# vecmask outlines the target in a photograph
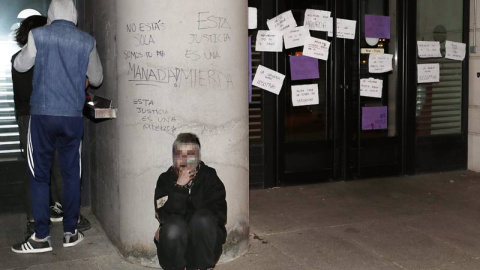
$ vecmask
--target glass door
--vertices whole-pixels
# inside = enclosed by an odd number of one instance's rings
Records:
[[[286,75],[284,92],[279,98],[280,105],[279,110],[279,128],[285,130],[281,133],[279,140],[283,155],[279,161],[284,169],[284,173],[280,178],[285,184],[303,182],[309,179],[328,179],[333,169],[333,140],[330,117],[332,113],[332,108],[329,102],[331,93],[330,89],[331,85],[330,76],[331,60],[326,61],[304,56],[302,54],[304,46],[285,50],[280,56]],[[326,1],[305,0],[301,1],[290,0],[284,6],[284,10],[291,10],[299,26],[304,24],[306,9],[331,11],[331,5]],[[318,104],[299,106],[293,105],[292,92],[294,97],[301,94],[296,91],[306,85],[316,87],[318,91]],[[310,71],[315,70],[319,74],[305,74],[308,70],[296,75],[295,67],[291,68],[297,62],[304,66],[309,66]],[[331,41],[326,31],[310,31],[310,37]],[[330,52],[334,49],[330,48],[329,60],[333,57]]]
[[[468,98],[467,94],[468,84],[468,39],[469,27],[468,23],[469,1],[434,0],[416,0],[416,14],[415,41],[436,43],[439,47],[437,55],[425,57],[420,55],[420,49],[417,49],[412,69],[416,71],[417,76],[412,78],[411,89],[415,91],[415,126],[411,127],[414,138],[414,157],[415,163],[409,164],[413,172],[427,172],[460,169],[467,169],[467,122]],[[466,54],[464,59],[453,59],[447,55],[447,44],[462,44],[466,44]],[[434,81],[419,81],[425,66],[436,66],[439,77]]]
[[[359,43],[357,49],[360,56],[358,76],[351,76],[353,85],[352,98],[354,111],[348,113],[352,118],[352,122],[356,121],[356,125],[352,134],[352,153],[351,164],[353,177],[364,177],[394,175],[402,173],[402,144],[400,131],[402,110],[402,86],[399,79],[400,70],[398,61],[403,56],[399,54],[399,40],[402,34],[398,31],[397,22],[403,20],[398,0],[361,0],[359,10]],[[376,59],[388,59],[392,67],[379,69],[375,62],[381,62]],[[381,89],[377,92],[361,90],[372,83]]]
[[[309,31],[312,37],[330,41],[329,60],[318,60],[318,78],[298,80],[292,80],[291,59],[302,54],[303,46],[287,50],[279,54],[279,70],[287,74],[284,84],[284,90],[278,98],[278,120],[279,176],[280,184],[295,184],[312,181],[320,181],[330,179],[347,179],[377,175],[393,175],[401,172],[401,146],[399,132],[399,115],[401,108],[399,96],[397,54],[397,0],[325,1],[310,0],[296,1],[291,0],[279,6],[281,11],[291,10],[299,26],[303,22],[306,9],[330,11],[333,23],[339,24],[332,27],[337,38],[330,37],[325,31]],[[294,106],[292,99],[296,86],[313,84],[318,86],[318,104],[302,106]],[[381,16],[388,19],[389,25],[386,29],[390,37],[370,38],[365,32],[366,15]],[[369,58],[372,53],[392,56],[392,69],[381,73],[369,73]],[[374,79],[382,81],[382,90],[379,97],[363,96],[360,92],[360,83],[361,79]],[[349,38],[341,33],[352,20],[355,24],[355,38]],[[365,121],[375,121],[383,115],[384,124],[373,127],[367,125]],[[366,115],[379,110],[385,112],[376,116]]]

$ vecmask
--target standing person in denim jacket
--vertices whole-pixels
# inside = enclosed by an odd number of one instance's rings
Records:
[[[23,73],[16,71],[13,67],[14,60],[21,51],[21,49],[11,57],[12,69],[12,78],[16,117],[18,125],[20,145],[24,159],[27,160],[27,140],[28,128],[30,120],[30,99],[33,88],[33,79],[34,67]],[[56,155],[52,166],[51,173],[50,196],[51,200],[50,207],[50,221],[55,222],[64,220],[61,205],[63,201],[63,181],[59,165],[58,155]],[[15,32],[15,40],[19,47],[23,47],[27,44],[29,32],[33,29],[47,25],[47,17],[37,15],[33,15],[23,20]],[[30,199],[30,180],[28,176],[28,170],[25,170],[26,176],[24,182],[24,195],[23,193],[25,211],[27,216],[27,224],[25,236],[30,237],[34,232],[34,223],[32,207]],[[91,228],[89,221],[80,214],[77,228],[82,232]]]
[[[92,86],[99,86],[103,79],[103,73],[94,38],[88,34],[76,28],[77,12],[72,0],[52,0],[48,12],[49,25],[32,30],[29,34],[27,44],[16,58],[14,62],[14,68],[20,72],[25,72],[35,65],[35,69],[33,81],[33,90],[30,103],[30,111],[31,117],[29,127],[27,153],[31,184],[30,188],[35,224],[35,233],[23,243],[12,246],[12,251],[19,253],[35,253],[51,251],[52,247],[50,241],[48,221],[50,217],[49,210],[49,192],[50,170],[56,149],[59,156],[62,173],[64,177],[63,226],[64,233],[63,242],[64,247],[74,246],[84,239],[83,234],[76,229],[80,208],[81,146],[83,134],[83,120],[82,113],[85,100],[85,81],[87,77]]]

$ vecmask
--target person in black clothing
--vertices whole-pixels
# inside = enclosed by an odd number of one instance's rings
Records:
[[[28,139],[28,131],[30,119],[30,99],[33,88],[32,80],[33,81],[34,68],[22,73],[16,71],[13,67],[14,60],[21,51],[21,50],[12,56],[11,60],[12,66],[12,79],[14,95],[14,100],[17,122],[19,130],[20,146],[25,161],[29,158],[27,149]],[[62,221],[63,215],[61,204],[63,200],[63,183],[59,165],[58,155],[55,155],[54,161],[52,167],[51,174],[50,201],[50,223]],[[47,24],[47,17],[38,15],[33,15],[23,20],[15,33],[15,40],[20,48],[27,44],[29,32],[33,29],[43,26]],[[34,232],[34,223],[32,207],[30,197],[30,178],[27,170],[24,179],[24,205],[27,216],[27,228],[25,235],[31,236]],[[77,228],[83,232],[91,228],[90,222],[80,214]]]
[[[217,175],[216,170],[208,166],[200,160],[200,142],[196,135],[189,133],[183,133],[178,135],[173,145],[173,166],[159,176],[156,187],[154,199],[155,215],[160,224],[154,239],[160,266],[165,270],[182,269],[213,269],[222,252],[222,247],[226,239],[226,231],[225,227],[227,215],[227,204],[225,199],[226,193],[224,185]]]

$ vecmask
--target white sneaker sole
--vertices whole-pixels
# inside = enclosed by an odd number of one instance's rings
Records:
[[[79,236],[79,239],[78,237],[77,241],[69,243],[63,243],[63,247],[71,247],[76,245],[82,241],[83,241],[84,237],[83,235],[78,232],[77,232]]]
[[[16,253],[22,254],[35,253],[42,253],[51,251],[54,249],[51,247],[38,249],[24,250],[17,250],[12,247],[11,250]]]
[[[58,217],[60,218],[50,218],[50,221],[53,222],[62,222],[63,221],[63,217]]]

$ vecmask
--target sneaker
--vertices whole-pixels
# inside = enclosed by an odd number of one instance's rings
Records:
[[[50,207],[50,220],[53,222],[59,222],[63,221],[63,212],[61,203],[55,202],[55,205],[51,206]]]
[[[51,245],[50,236],[48,236],[42,240],[40,241],[36,241],[35,238],[35,232],[31,237],[27,239],[23,242],[18,244],[13,245],[11,248],[12,251],[16,253],[39,253],[46,252],[54,250],[53,249]]]
[[[26,232],[25,237],[28,238],[33,234],[34,234],[35,225],[35,221],[29,219],[27,222],[27,228]],[[53,225],[51,221],[49,219],[49,227],[51,228]]]
[[[73,234],[69,232],[64,233],[63,242],[63,246],[66,247],[71,247],[76,245],[84,239],[84,234],[76,229],[74,234]]]
[[[89,221],[84,216],[80,214],[79,217],[79,219],[77,225],[77,229],[81,232],[83,232],[89,230],[91,227],[91,225]]]

